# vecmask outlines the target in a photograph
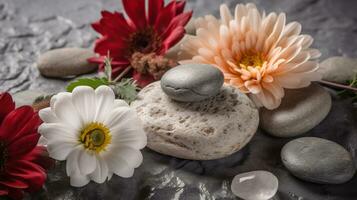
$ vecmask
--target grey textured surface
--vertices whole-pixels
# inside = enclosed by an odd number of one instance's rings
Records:
[[[171,69],[165,73],[161,79],[161,88],[169,97],[178,101],[185,102],[191,102],[200,101],[216,95],[219,93],[224,81],[224,77],[222,72],[214,66],[203,64],[188,64],[184,65],[181,65]]]
[[[290,140],[273,138],[259,132],[248,146],[239,152],[229,157],[214,161],[190,161],[167,157],[148,150],[144,151],[144,163],[136,172],[133,178],[127,179],[115,177],[107,183],[101,185],[91,184],[83,188],[78,189],[69,187],[69,181],[60,165],[50,172],[48,182],[43,192],[32,199],[122,199],[126,200],[139,199],[159,199],[167,200],[172,199],[189,200],[206,199],[211,200],[216,199],[225,200],[236,199],[230,191],[230,183],[235,174],[255,170],[267,170],[276,174],[281,184],[279,188],[278,199],[285,200],[357,200],[357,180],[356,176],[349,183],[333,186],[312,184],[298,180],[289,174],[284,168],[280,160],[280,148]],[[89,27],[89,23],[98,19],[101,9],[117,10],[121,7],[118,0],[0,0],[0,90],[14,92],[30,89],[40,89],[46,92],[55,92],[62,91],[69,80],[65,79],[47,79],[40,76],[34,64],[39,54],[51,49],[63,47],[90,47],[96,35]],[[287,12],[288,21],[299,20],[303,26],[303,32],[311,34],[315,39],[314,46],[320,49],[323,54],[322,58],[339,55],[357,57],[357,0],[302,0],[298,1],[278,0],[252,0],[267,11],[282,11]],[[306,135],[322,137],[333,140],[342,145],[351,152],[356,162],[357,134],[355,112],[348,101],[341,101],[334,99],[332,110],[325,120]],[[188,6],[194,10],[196,16],[211,13],[217,15],[220,3],[227,2],[232,9],[236,3],[243,1],[224,0],[188,0]]]
[[[291,141],[284,146],[281,152],[281,158],[283,163],[293,174],[301,179],[317,183],[337,184],[344,183],[351,179],[354,176],[356,169],[350,153],[341,146],[331,141],[315,137],[303,137]]]

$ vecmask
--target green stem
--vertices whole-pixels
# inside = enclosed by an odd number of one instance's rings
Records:
[[[346,85],[333,82],[322,80],[321,81],[317,81],[318,83],[328,86],[336,88],[338,88],[352,91],[357,93],[357,88],[353,87],[350,85]]]
[[[130,66],[128,66],[123,72],[116,77],[113,81],[115,84],[117,82],[122,78],[129,72],[132,67]]]

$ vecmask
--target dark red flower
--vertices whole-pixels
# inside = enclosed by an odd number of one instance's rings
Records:
[[[130,66],[132,55],[136,53],[163,55],[167,52],[169,48],[173,46],[181,40],[185,33],[184,27],[192,16],[192,12],[184,12],[185,1],[179,1],[173,0],[164,7],[164,0],[148,0],[148,9],[146,9],[145,0],[121,0],[126,13],[129,18],[125,18],[123,13],[116,12],[112,13],[107,11],[102,11],[102,17],[99,21],[92,24],[93,28],[103,36],[96,41],[94,51],[101,56],[98,58],[92,58],[88,61],[100,63],[100,70],[103,70],[103,62],[105,57],[109,52],[112,59],[113,77],[115,77],[128,67]],[[155,80],[150,73],[142,74],[133,68],[131,75],[141,87]]]
[[[24,192],[33,192],[41,189],[46,179],[46,175],[45,170],[48,166],[49,162],[48,158],[45,156],[46,152],[44,147],[37,146],[40,135],[37,131],[38,126],[42,123],[39,117],[30,106],[23,106],[15,109],[15,105],[11,97],[8,93],[0,94],[0,196],[6,195],[14,199],[21,199]]]

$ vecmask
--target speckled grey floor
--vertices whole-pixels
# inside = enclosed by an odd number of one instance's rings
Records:
[[[357,200],[357,177],[345,184],[333,186],[313,184],[301,181],[291,176],[283,167],[279,157],[281,146],[290,140],[273,138],[259,132],[248,146],[241,151],[229,157],[220,160],[210,161],[188,161],[164,156],[148,150],[144,150],[144,163],[136,172],[133,178],[127,179],[115,177],[110,181],[101,185],[92,183],[85,187],[77,189],[71,188],[63,170],[60,165],[49,173],[48,183],[43,191],[32,199],[121,199],[125,200],[142,199],[168,200],[173,199],[188,200],[205,199],[209,200],[220,199],[236,199],[230,191],[230,182],[237,173],[253,170],[262,169],[269,170],[278,176],[280,183],[279,191],[275,199],[286,200]],[[40,89],[47,92],[55,92],[62,91],[69,80],[53,79],[47,79],[40,76],[34,64],[39,54],[50,49],[73,46],[90,47],[96,35],[89,26],[90,22],[97,20],[101,9],[117,10],[122,8],[118,0],[0,0],[0,91],[8,91],[12,93],[29,89]],[[297,20],[303,24],[303,32],[310,34],[315,38],[314,46],[320,49],[323,54],[322,59],[334,55],[343,55],[357,57],[357,1],[352,0],[252,0],[259,6],[267,11],[282,11],[287,12],[289,21]],[[343,101],[335,99],[331,113],[322,123],[307,134],[330,139],[341,144],[356,157],[357,137],[356,116],[351,105],[347,100]],[[218,5],[224,2],[229,4],[232,9],[236,3],[247,1],[219,0],[188,0],[188,7],[194,10],[196,16],[211,13],[218,15]]]

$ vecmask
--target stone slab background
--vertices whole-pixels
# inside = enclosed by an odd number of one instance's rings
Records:
[[[288,200],[357,200],[357,177],[345,184],[334,186],[313,184],[301,181],[291,176],[284,168],[280,160],[280,148],[290,139],[276,139],[259,132],[248,146],[241,151],[229,157],[213,161],[191,161],[173,158],[161,155],[146,149],[144,153],[144,163],[136,172],[133,178],[129,179],[115,177],[110,181],[101,185],[92,183],[85,187],[77,189],[69,186],[69,181],[65,174],[62,164],[58,164],[49,174],[48,181],[43,191],[27,199],[119,199],[128,200],[140,199],[167,200],[171,199],[188,200],[219,200],[237,199],[230,191],[230,183],[234,175],[241,172],[259,169],[270,170],[278,176],[280,183],[279,191],[275,199]],[[69,79],[48,79],[39,75],[35,65],[35,61],[39,55],[47,50],[64,47],[91,47],[96,35],[89,24],[99,18],[101,9],[114,10],[122,10],[120,0],[0,0],[0,91],[7,91],[14,93],[30,89],[40,90],[51,93],[62,91]],[[311,34],[315,39],[314,46],[320,49],[323,55],[321,59],[338,55],[357,57],[357,0],[254,0],[250,1],[267,11],[287,12],[288,21],[296,20],[302,23],[304,33]],[[353,108],[347,100],[334,99],[332,111],[327,118],[317,127],[310,131],[306,135],[326,138],[338,142],[356,156],[357,140],[356,115],[352,114]],[[194,10],[195,16],[199,16],[211,13],[217,16],[220,3],[228,3],[232,9],[238,3],[243,3],[249,1],[223,0],[188,0],[188,8]]]

